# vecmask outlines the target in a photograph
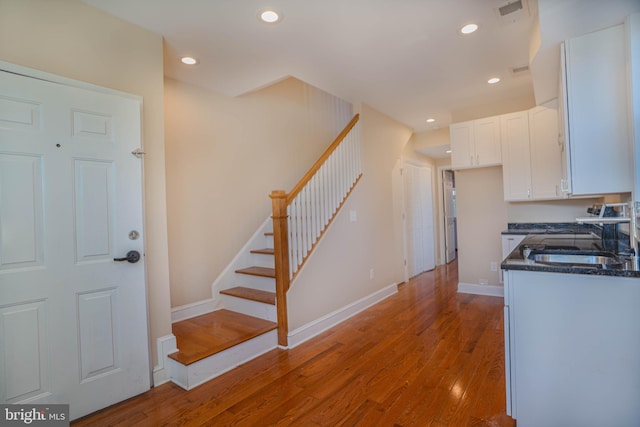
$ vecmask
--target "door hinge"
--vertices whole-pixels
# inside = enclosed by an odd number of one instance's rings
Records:
[[[141,156],[147,154],[139,148],[137,148],[131,152],[135,157],[139,158],[143,157]]]

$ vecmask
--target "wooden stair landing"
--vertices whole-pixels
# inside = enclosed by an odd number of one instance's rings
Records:
[[[259,302],[272,305],[275,305],[276,300],[276,296],[274,292],[263,291],[261,290],[244,287],[236,287],[228,289],[222,290],[219,292],[223,294],[245,299]]]
[[[276,323],[223,309],[217,311],[175,323],[172,328],[177,341],[177,345],[180,351],[170,354],[168,357],[184,365],[189,365],[275,329],[277,327]]]

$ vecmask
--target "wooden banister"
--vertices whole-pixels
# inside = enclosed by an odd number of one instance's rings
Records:
[[[285,348],[288,344],[287,292],[295,276],[307,259],[361,177],[360,164],[359,131],[356,126],[360,117],[356,114],[339,135],[288,194],[283,189],[271,192],[276,285],[276,306],[278,326],[278,343]]]
[[[287,204],[290,204],[293,200],[309,182],[313,176],[317,173],[320,168],[327,160],[353,128],[359,122],[359,114],[356,114],[334,141],[325,151],[297,184],[293,188],[287,195]]]
[[[288,236],[287,195],[285,191],[280,190],[271,192],[272,206],[273,234],[274,247],[276,284],[276,304],[278,331],[278,343],[282,346],[287,346],[288,323],[286,293],[290,286]]]

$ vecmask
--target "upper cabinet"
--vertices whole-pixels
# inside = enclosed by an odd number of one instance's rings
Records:
[[[501,125],[503,156],[503,177],[504,197],[506,201],[549,200],[565,197],[561,191],[562,168],[561,155],[562,146],[558,143],[558,130],[556,102],[554,101],[543,106],[539,106],[527,111],[508,114],[501,117]]]
[[[502,163],[501,154],[500,129],[500,117],[496,116],[470,121],[458,123],[450,125],[451,159],[452,169],[474,168],[500,165]]]
[[[584,195],[631,192],[633,179],[632,154],[629,133],[627,59],[626,38],[624,24],[567,40],[562,48],[561,93],[560,141],[563,145],[565,161],[563,190],[572,195]]]

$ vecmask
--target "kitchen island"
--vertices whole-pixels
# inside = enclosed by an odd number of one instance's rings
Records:
[[[507,385],[507,412],[517,420],[519,427],[588,426],[640,426],[640,273],[636,262],[628,262],[606,265],[536,262],[536,254],[568,251],[574,253],[603,253],[600,238],[593,233],[579,234],[531,234],[502,263],[505,281],[505,353]]]

